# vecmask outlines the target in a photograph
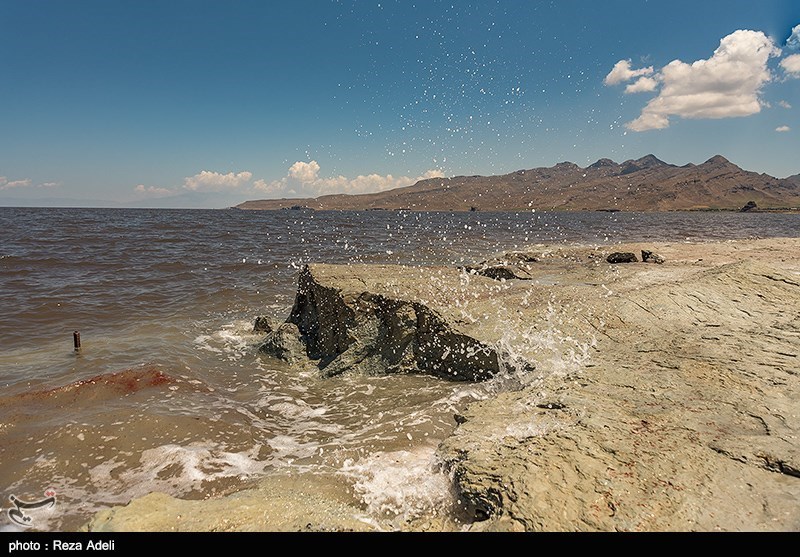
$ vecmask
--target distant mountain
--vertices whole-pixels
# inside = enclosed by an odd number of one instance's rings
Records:
[[[779,210],[800,207],[800,175],[782,179],[743,170],[720,155],[714,156],[702,164],[678,166],[667,163],[650,154],[640,158],[619,163],[603,158],[585,168],[570,162],[497,176],[463,176],[422,180],[411,186],[370,194],[352,195],[342,194],[322,196],[317,198],[246,201],[235,208],[249,210],[269,210],[289,208],[306,208],[320,210],[362,210],[371,209],[433,211],[464,211],[587,210],[664,211],[687,210],[738,210],[752,200],[760,210]]]

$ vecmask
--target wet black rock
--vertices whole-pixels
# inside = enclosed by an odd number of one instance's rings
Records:
[[[666,261],[664,257],[652,251],[646,250],[641,250],[642,261],[646,263],[651,263],[662,264]]]
[[[531,264],[539,261],[538,257],[528,253],[522,252],[509,252],[500,257],[484,261],[476,265],[469,265],[461,267],[460,269],[469,273],[483,276],[496,280],[530,280],[533,278],[531,274]]]
[[[637,262],[639,260],[634,253],[628,252],[614,252],[607,256],[606,261],[612,264]]]
[[[460,283],[457,269],[415,269],[397,266],[311,264],[300,272],[296,299],[289,318],[261,347],[262,352],[287,361],[304,359],[317,366],[324,377],[332,377],[352,370],[371,375],[391,373],[422,373],[457,381],[479,381],[491,378],[500,371],[499,357],[489,338],[460,321],[447,297],[458,292],[452,286]],[[485,289],[487,284],[474,282],[473,288]]]
[[[306,350],[301,338],[301,334],[297,326],[292,323],[284,323],[269,335],[261,346],[260,351],[267,355],[290,363],[294,363],[305,359],[305,354]]]
[[[264,333],[269,334],[273,332],[281,324],[271,317],[267,316],[257,316],[255,319],[253,328],[252,333]]]

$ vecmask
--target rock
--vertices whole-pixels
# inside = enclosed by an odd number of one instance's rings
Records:
[[[541,383],[473,404],[459,415],[457,430],[439,446],[439,453],[453,476],[458,495],[486,530],[509,520],[528,531],[757,531],[796,530],[800,525],[800,452],[796,440],[800,430],[797,401],[800,394],[798,371],[800,320],[790,308],[800,307],[800,264],[792,272],[745,260],[691,273],[671,266],[661,275],[620,276],[603,308],[589,319],[599,334],[590,366],[571,382],[540,367]],[[561,333],[574,339],[584,334],[577,321]]]
[[[611,264],[628,263],[639,261],[638,260],[635,254],[631,252],[614,252],[607,256],[606,261]]]
[[[294,363],[305,359],[305,347],[302,341],[300,332],[296,325],[292,323],[283,323],[274,331],[269,335],[259,348],[261,352],[270,356],[290,363]]]
[[[483,265],[479,266],[466,266],[463,268],[465,271],[487,277],[496,280],[510,280],[514,279],[525,280],[530,280],[532,277],[528,271],[517,266],[505,265]]]
[[[358,532],[375,531],[362,510],[354,506],[345,493],[341,493],[341,479],[325,480],[280,476],[264,478],[257,488],[241,491],[222,498],[203,500],[181,500],[162,493],[152,493],[132,501],[128,505],[111,508],[98,513],[80,530],[91,532],[149,532],[158,531],[203,532],[247,531],[254,532]]]
[[[479,277],[473,277],[471,286],[461,286],[462,277],[456,268],[418,268],[372,265],[334,265],[312,264],[303,268],[300,274],[298,290],[288,323],[296,325],[307,356],[315,361],[325,377],[353,370],[371,374],[392,373],[425,373],[452,380],[480,381],[490,378],[500,370],[498,355],[493,345],[497,338],[498,332],[477,325],[473,326],[461,320],[460,310],[449,302],[454,296],[465,295],[466,291],[484,294],[489,286]],[[267,341],[263,350],[271,350]]]
[[[752,201],[748,201],[740,210],[740,212],[746,212],[754,210],[758,208],[756,202]]]
[[[268,316],[257,316],[255,319],[252,333],[264,333],[269,334],[273,332],[279,325],[278,321]]]
[[[641,250],[642,261],[646,263],[651,263],[662,264],[666,261],[664,257],[651,251],[647,250]]]
[[[538,364],[531,380],[454,411],[455,430],[438,444],[438,456],[468,514],[452,524],[429,517],[402,525],[407,530],[438,528],[453,531],[798,531],[800,527],[800,433],[798,360],[800,356],[800,238],[652,246],[673,263],[654,272],[646,266],[631,266],[623,271],[591,261],[592,248],[556,249],[530,270],[536,280],[504,283],[452,269],[365,265],[311,265],[302,271],[291,322],[275,331],[299,343],[290,351],[309,352],[339,369],[415,371],[421,365],[412,347],[432,335],[451,349],[457,346],[449,336],[462,335],[500,354],[503,367],[512,355]],[[258,489],[202,501],[181,501],[157,493],[97,514],[87,527],[90,531],[151,530],[369,530],[376,517],[364,517],[341,475],[324,479],[317,474],[285,479],[266,478]],[[509,342],[509,331],[532,344]],[[431,319],[441,324],[441,336],[434,335]],[[392,367],[401,352],[406,359]]]
[[[537,262],[539,258],[531,254],[523,252],[510,252],[496,258],[482,262],[476,265],[470,265],[461,267],[464,271],[483,276],[496,280],[530,280],[533,278],[531,272],[531,263]]]

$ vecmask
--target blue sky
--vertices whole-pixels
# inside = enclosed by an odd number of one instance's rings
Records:
[[[30,204],[225,207],[250,199],[374,191],[410,184],[420,177],[504,173],[567,161],[585,165],[605,156],[620,161],[651,153],[674,164],[699,163],[718,153],[746,169],[783,177],[800,172],[800,3],[795,0],[635,1],[408,1],[298,0],[282,3],[262,1],[60,1],[0,0],[0,205]]]

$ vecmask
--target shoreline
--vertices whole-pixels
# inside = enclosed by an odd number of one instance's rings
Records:
[[[353,209],[339,208],[316,208],[306,205],[284,204],[283,201],[291,202],[297,200],[275,200],[278,206],[267,208],[240,206],[250,202],[243,203],[239,205],[222,208],[217,210],[249,211],[253,212],[264,211],[282,211],[340,212],[409,212],[432,213],[486,213],[490,214],[505,213],[529,213],[533,212],[544,213],[590,213],[597,212],[631,214],[650,213],[648,214],[669,213],[726,213],[759,214],[800,214],[800,207],[766,207],[743,211],[740,207],[720,208],[703,207],[699,208],[694,208],[647,210],[638,210],[607,208],[586,208],[580,209],[555,207],[511,210],[450,209],[446,210],[441,209],[397,208],[374,207]]]
[[[365,292],[430,307],[457,333],[496,347],[501,340],[516,350],[514,357],[534,364],[524,383],[471,406],[456,419],[456,431],[439,445],[438,454],[468,512],[466,522],[435,515],[408,523],[401,530],[537,531],[676,530],[797,530],[800,526],[800,453],[795,447],[800,424],[795,402],[800,394],[797,372],[800,355],[800,323],[792,309],[800,306],[800,237],[753,240],[627,243],[602,246],[536,246],[525,264],[507,260],[490,264],[530,276],[495,279],[472,272],[468,284],[451,282],[466,275],[454,268],[442,268],[442,281],[425,291],[417,275],[397,266],[364,265],[346,270],[353,282],[346,282],[340,266],[323,266],[328,278],[314,278],[322,288],[331,283],[342,291]],[[184,501],[155,493],[97,514],[85,528],[91,531],[126,530],[374,530],[360,508],[331,493],[310,491],[302,479],[272,479],[258,489],[208,501]],[[341,374],[369,363],[371,373],[385,357],[368,344],[377,337],[365,335],[356,354],[352,345],[332,347]],[[608,264],[605,258],[611,251],[639,253],[650,249],[667,259],[665,263]],[[502,330],[520,331],[537,342],[503,338]],[[456,306],[437,294],[447,293],[462,306],[449,316],[443,308]],[[297,513],[284,516],[276,510],[294,502]],[[431,359],[423,353],[413,364],[423,370]],[[474,324],[464,323],[464,312],[484,318]],[[226,510],[226,524],[209,510]],[[557,329],[551,346],[541,340]]]

